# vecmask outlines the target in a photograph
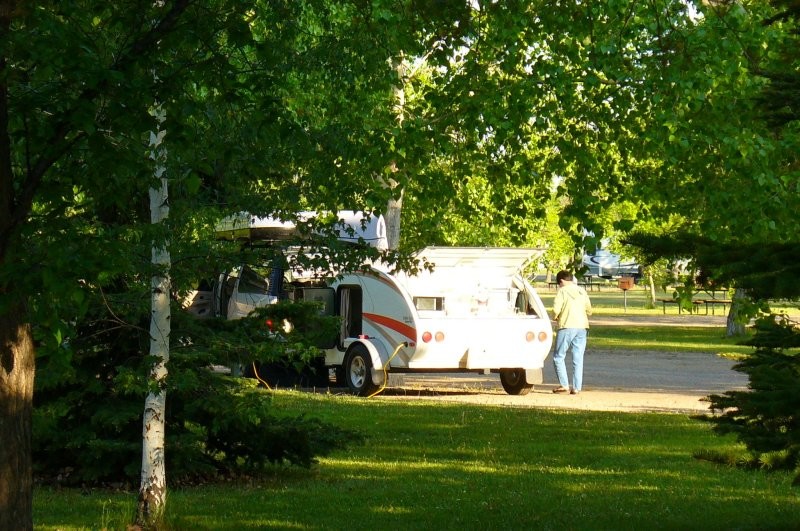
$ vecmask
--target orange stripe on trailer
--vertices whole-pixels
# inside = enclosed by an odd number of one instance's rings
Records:
[[[397,332],[406,337],[413,342],[417,342],[417,333],[415,328],[394,319],[385,316],[372,313],[363,313],[362,317],[372,321],[377,324],[388,328]]]

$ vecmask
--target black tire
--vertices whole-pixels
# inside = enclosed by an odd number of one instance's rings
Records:
[[[507,394],[512,395],[527,395],[533,387],[533,385],[527,383],[525,376],[525,370],[520,368],[516,368],[512,369],[500,369],[500,379],[503,387]]]
[[[348,387],[353,393],[359,396],[369,396],[379,388],[373,383],[371,374],[373,365],[371,358],[367,350],[363,345],[357,344],[352,347],[346,356],[343,367],[345,380]]]
[[[347,379],[344,365],[340,365],[335,367],[334,371],[335,377],[335,383],[336,387],[347,387]]]

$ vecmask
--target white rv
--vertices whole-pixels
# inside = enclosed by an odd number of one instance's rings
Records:
[[[608,244],[608,240],[601,240],[595,249],[594,254],[583,254],[583,265],[586,269],[586,273],[593,276],[608,278],[615,278],[621,276],[631,276],[638,277],[640,273],[640,269],[639,264],[632,259],[623,257],[610,251],[606,247]]]
[[[550,350],[553,334],[550,320],[543,304],[535,290],[520,273],[525,264],[541,255],[542,250],[506,248],[454,248],[430,247],[418,252],[417,257],[429,261],[435,268],[414,276],[404,273],[392,273],[376,265],[368,271],[345,275],[335,280],[329,288],[306,288],[301,298],[322,301],[327,311],[342,318],[340,334],[325,351],[325,365],[336,370],[338,378],[358,395],[370,395],[381,390],[391,372],[463,372],[498,373],[503,387],[508,394],[526,394],[534,384],[542,382],[544,361]]]

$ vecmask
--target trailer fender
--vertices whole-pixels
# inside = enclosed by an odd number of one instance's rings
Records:
[[[370,355],[372,363],[372,380],[375,385],[384,385],[384,364],[388,361],[390,354],[382,342],[369,339],[360,339],[352,344],[360,343],[366,348]]]

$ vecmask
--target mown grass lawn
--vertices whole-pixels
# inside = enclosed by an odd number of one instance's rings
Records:
[[[714,435],[709,425],[684,415],[593,412],[397,401],[379,396],[371,399],[282,391],[273,396],[276,409],[288,415],[311,415],[364,433],[368,442],[324,458],[311,470],[277,468],[262,479],[170,490],[164,529],[277,529],[281,530],[442,529],[590,529],[800,529],[800,487],[791,487],[791,474],[736,469],[693,458],[698,451],[742,455],[745,450],[731,438]],[[36,488],[34,498],[35,529],[48,530],[125,529],[131,521],[137,493]],[[713,352],[748,352],[713,327],[594,327],[589,342],[592,348]],[[621,292],[592,296],[600,314],[622,315]],[[637,307],[637,296],[628,299],[628,312],[659,316],[662,311]]]
[[[288,414],[309,414],[363,432],[367,443],[322,459],[313,470],[276,470],[265,480],[170,490],[166,519],[167,529],[345,529],[778,529],[800,528],[800,489],[791,487],[790,474],[740,470],[693,458],[695,451],[742,452],[734,440],[713,435],[708,425],[683,415],[604,413],[399,401],[377,397],[370,399],[286,391],[274,394],[275,407]],[[134,509],[136,493],[35,490],[35,528],[45,530],[124,529]]]
[[[753,347],[742,344],[742,338],[726,338],[724,328],[676,326],[665,327],[661,326],[603,326],[595,325],[590,329],[588,349],[681,352],[695,352],[738,355],[752,353]]]

